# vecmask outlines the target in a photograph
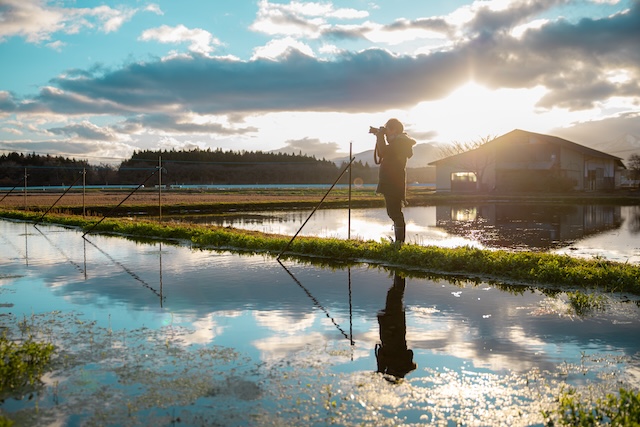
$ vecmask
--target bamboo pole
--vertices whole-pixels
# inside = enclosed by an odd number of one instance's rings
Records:
[[[298,230],[285,247],[280,253],[277,258],[278,262],[282,255],[290,246],[293,241],[298,235],[302,229],[307,223],[320,206],[324,201],[328,195],[345,173],[355,159],[356,158],[352,157],[349,162],[339,175],[331,186],[327,191],[321,200]]]

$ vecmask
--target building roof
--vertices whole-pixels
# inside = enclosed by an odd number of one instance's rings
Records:
[[[506,144],[515,140],[520,141],[525,138],[529,139],[533,138],[540,141],[564,147],[580,153],[586,156],[597,158],[602,158],[612,160],[619,166],[626,168],[623,163],[621,158],[575,143],[559,137],[531,132],[518,129],[514,130],[492,140],[471,151],[481,150],[494,145]],[[449,162],[460,156],[470,152],[461,153],[438,160],[428,163],[436,166],[440,163]]]

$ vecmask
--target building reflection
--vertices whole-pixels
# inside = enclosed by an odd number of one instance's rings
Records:
[[[619,228],[623,222],[620,206],[610,205],[591,205],[513,204],[502,204],[495,203],[469,206],[436,206],[436,225],[449,233],[462,236],[476,240],[488,247],[536,250],[546,250],[564,247],[580,239],[606,231]]]
[[[406,319],[403,299],[405,288],[405,278],[395,272],[393,282],[387,294],[385,308],[378,313],[378,319],[380,334],[380,342],[375,347],[375,354],[377,362],[377,372],[388,375],[392,381],[398,381],[417,368],[417,364],[413,360],[413,351],[408,348],[406,338]]]

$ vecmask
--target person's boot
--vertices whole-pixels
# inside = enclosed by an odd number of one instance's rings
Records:
[[[395,235],[395,243],[399,245],[403,244],[405,241],[405,227],[395,226],[394,225]]]

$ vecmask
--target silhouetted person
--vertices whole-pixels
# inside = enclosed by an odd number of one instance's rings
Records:
[[[384,195],[387,214],[394,223],[395,241],[399,245],[405,242],[405,219],[402,209],[406,201],[406,168],[407,160],[413,156],[413,146],[417,143],[404,132],[404,125],[397,119],[393,118],[388,120],[384,127],[378,128],[370,127],[370,133],[376,134],[376,143],[374,160],[380,164],[378,185],[376,192]]]
[[[375,353],[377,361],[377,372],[393,376],[396,380],[401,378],[418,367],[413,360],[413,351],[407,348],[406,335],[406,321],[403,300],[405,285],[405,278],[395,273],[393,283],[387,295],[385,308],[378,313],[378,319],[380,330],[380,336],[381,344],[377,344],[375,348]]]

